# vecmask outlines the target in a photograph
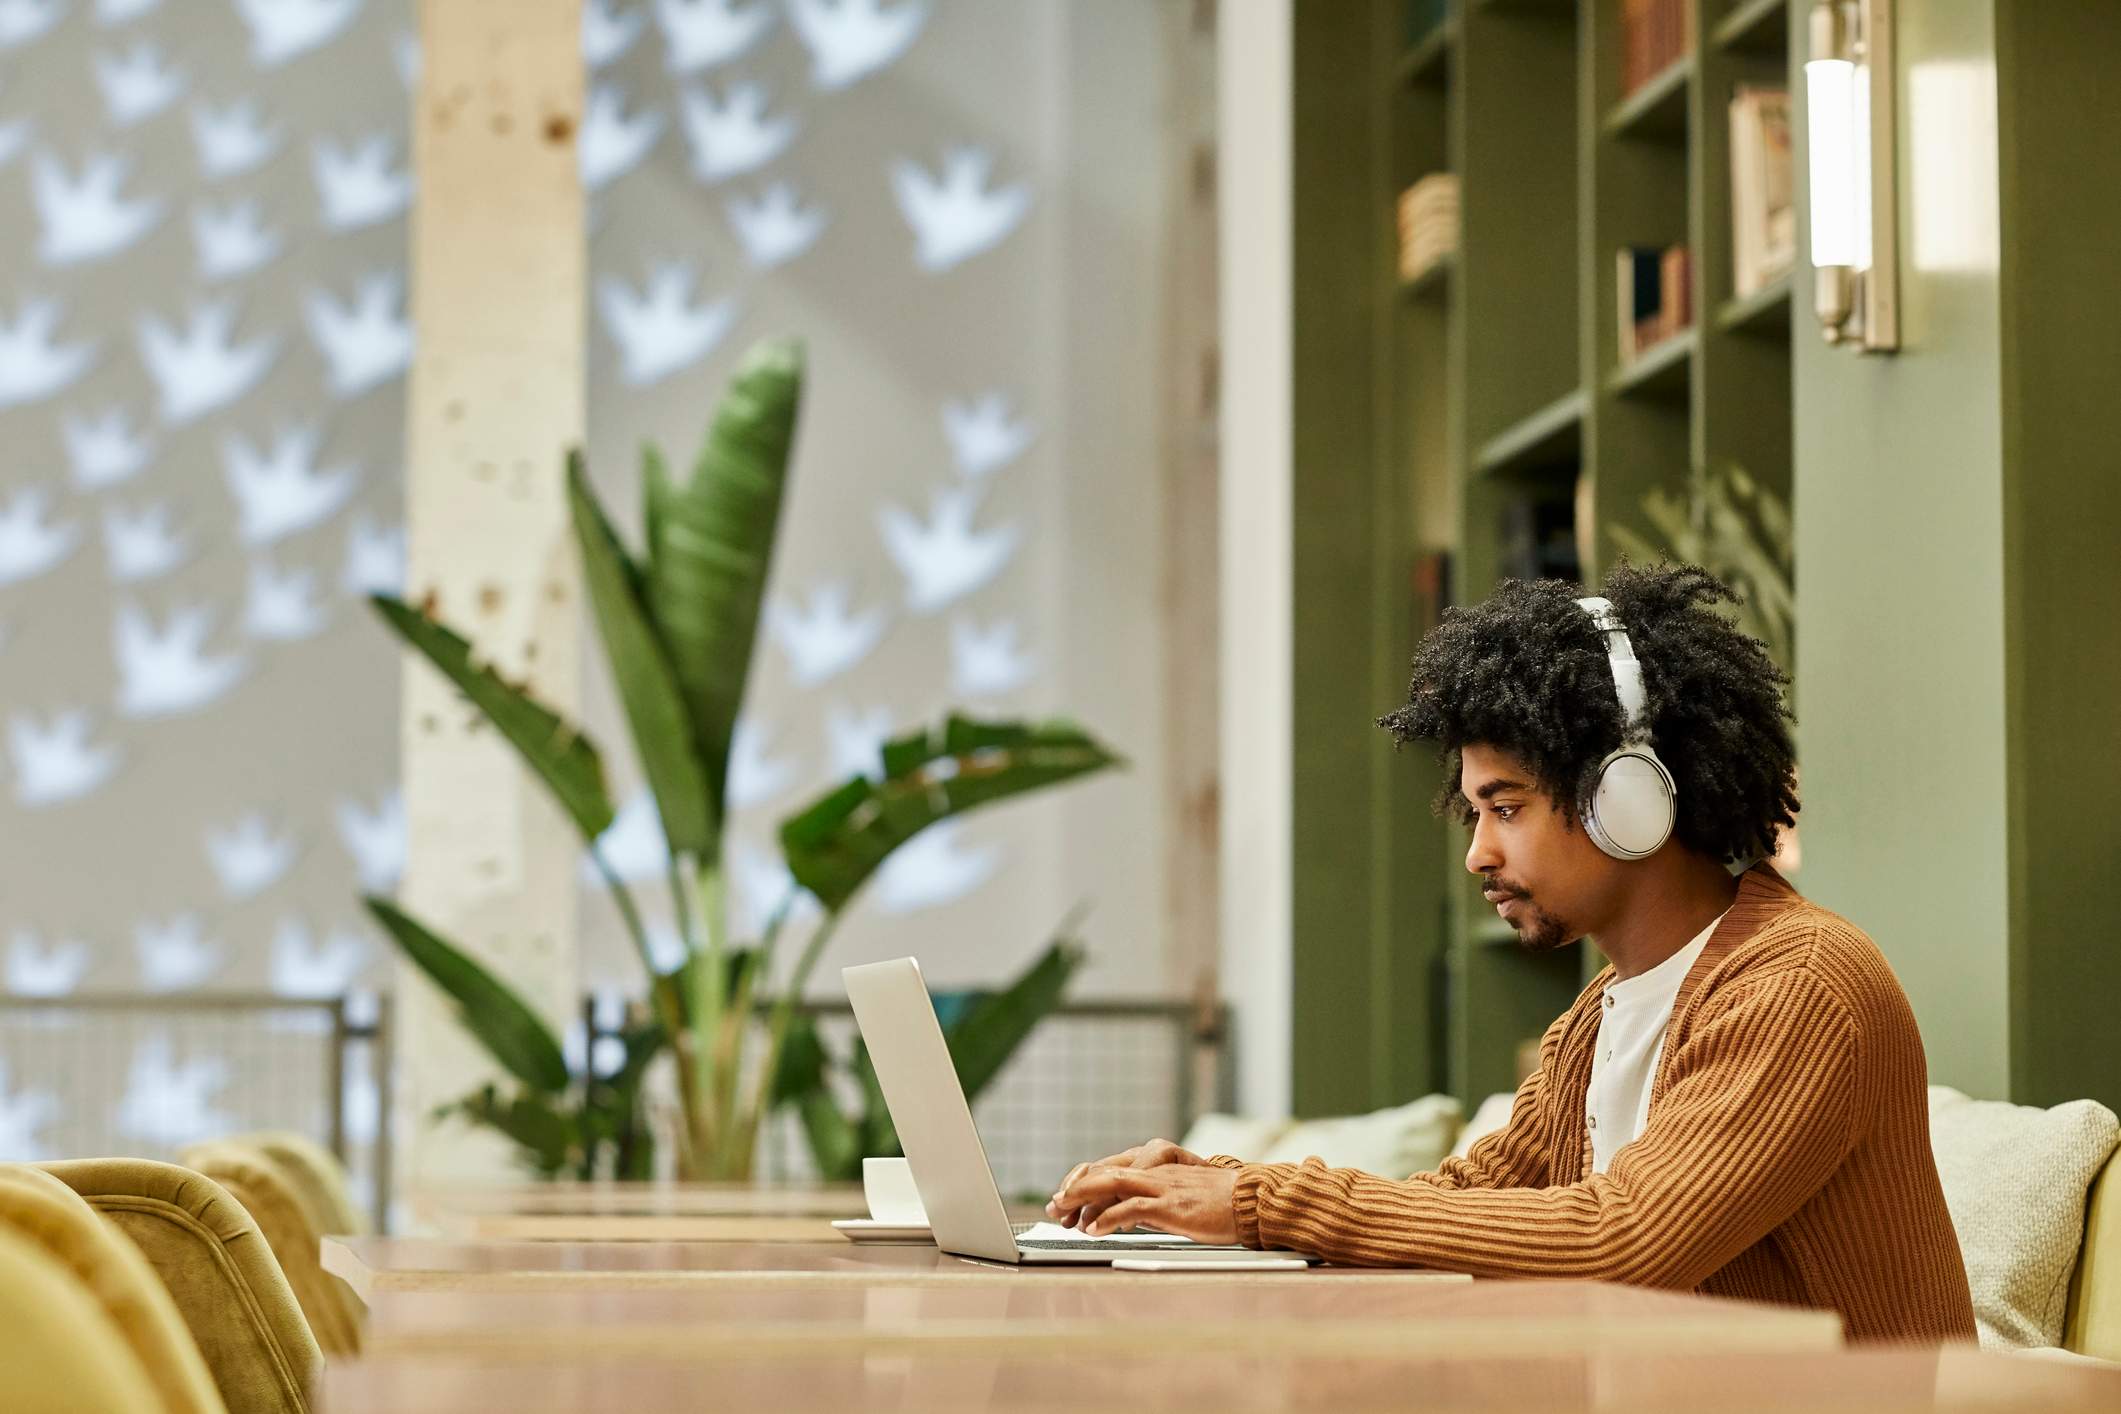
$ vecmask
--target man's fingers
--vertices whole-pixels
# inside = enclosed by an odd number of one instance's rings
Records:
[[[1156,1200],[1148,1197],[1130,1197],[1111,1204],[1105,1208],[1094,1218],[1082,1225],[1082,1230],[1089,1235],[1102,1236],[1145,1221],[1156,1206]]]

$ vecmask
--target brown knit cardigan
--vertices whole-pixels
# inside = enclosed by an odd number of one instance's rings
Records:
[[[1765,862],[1743,874],[1735,900],[1680,986],[1655,1076],[1647,1125],[1601,1175],[1593,1173],[1585,1102],[1608,966],[1543,1036],[1539,1068],[1517,1091],[1507,1127],[1474,1143],[1468,1155],[1400,1182],[1321,1164],[1248,1164],[1220,1155],[1211,1162],[1238,1169],[1234,1209],[1242,1243],[1300,1249],[1346,1264],[1434,1266],[1483,1276],[1599,1279],[1836,1310],[1851,1339],[1972,1340],[1976,1335],[1964,1263],[1947,1212],[1929,1138],[1924,1053],[1911,1008],[1883,956],[1861,929],[1804,899]]]

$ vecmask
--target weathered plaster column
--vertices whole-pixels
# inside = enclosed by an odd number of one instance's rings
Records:
[[[579,0],[424,0],[420,8],[422,64],[414,121],[418,197],[413,221],[412,292],[418,343],[409,386],[407,476],[410,598],[471,638],[481,655],[567,716],[579,701],[578,573],[567,521],[561,457],[584,433],[584,227],[574,139],[584,101]],[[503,975],[557,1027],[575,1012],[575,839],[571,827],[507,745],[423,661],[406,660],[401,723],[408,848],[401,895],[406,908]],[[401,1133],[398,1192],[422,1183],[508,1176],[505,1146],[455,1124],[435,1128],[426,1115],[497,1073],[426,980],[401,962],[396,980]]]

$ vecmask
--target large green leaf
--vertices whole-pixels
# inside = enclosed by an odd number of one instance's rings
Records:
[[[565,1091],[570,1079],[559,1042],[547,1026],[516,993],[462,951],[450,945],[387,899],[369,895],[363,902],[403,952],[455,1005],[459,1020],[506,1070],[541,1093]]]
[[[585,837],[592,840],[611,824],[614,813],[597,750],[578,730],[486,664],[476,661],[467,640],[392,596],[378,594],[370,597],[383,620],[457,686],[482,712],[544,782]]]
[[[548,1180],[584,1158],[584,1135],[575,1115],[565,1112],[549,1098],[535,1095],[517,1095],[504,1100],[490,1083],[478,1091],[436,1109],[436,1119],[457,1115],[471,1122],[493,1128],[517,1144],[522,1151],[517,1158],[533,1172]]]
[[[717,796],[712,795],[677,678],[642,598],[642,579],[601,510],[588,481],[579,448],[568,453],[567,482],[571,513],[588,593],[595,612],[603,645],[634,739],[636,752],[656,801],[670,849],[708,859],[717,855]]]
[[[804,372],[803,347],[797,340],[770,340],[752,348],[739,367],[717,411],[689,480],[673,487],[654,453],[644,457],[646,524],[648,540],[647,601],[683,691],[714,808],[719,813],[726,783],[730,738],[743,695],[787,477]]]
[[[940,728],[917,732],[888,743],[882,751],[882,780],[858,776],[781,825],[781,842],[793,877],[832,910],[841,909],[890,853],[926,827],[978,807],[1122,764],[1121,759],[1080,729],[1064,721],[1039,724],[977,722],[952,715]]]
[[[968,1102],[977,1098],[1038,1024],[1060,1006],[1068,981],[1085,959],[1084,948],[1063,929],[1063,935],[1002,991],[981,995],[955,1024],[945,1029],[948,1049]]]

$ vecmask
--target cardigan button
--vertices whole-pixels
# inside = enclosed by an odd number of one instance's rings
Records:
[[[1595,1115],[1591,1115],[1587,1117],[1587,1125],[1590,1130],[1595,1130],[1597,1121]]]

